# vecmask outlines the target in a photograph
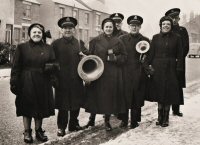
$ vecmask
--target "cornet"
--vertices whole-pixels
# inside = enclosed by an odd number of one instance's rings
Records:
[[[136,50],[139,54],[140,52],[140,60],[141,62],[144,58],[145,60],[146,55],[142,55],[145,53],[149,50],[150,46],[149,42],[148,42],[144,40],[140,41],[136,44]]]

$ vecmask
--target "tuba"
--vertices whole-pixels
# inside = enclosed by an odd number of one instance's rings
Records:
[[[84,55],[84,56],[79,63],[78,66],[77,70],[79,75],[83,80],[83,81],[88,82],[90,82],[98,79],[102,74],[104,70],[104,64],[101,58],[95,55],[87,55],[89,56]]]
[[[146,55],[143,54],[145,53],[149,50],[150,46],[149,42],[148,42],[144,40],[140,41],[136,44],[136,50],[139,54],[140,52],[140,61],[143,61],[145,59]]]

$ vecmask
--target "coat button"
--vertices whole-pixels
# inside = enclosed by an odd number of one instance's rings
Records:
[[[41,56],[42,55],[45,53],[41,52]]]

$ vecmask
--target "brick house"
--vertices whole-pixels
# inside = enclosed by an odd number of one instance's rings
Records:
[[[105,9],[98,10],[94,7],[99,7],[100,4],[102,8],[104,4],[98,3],[92,3],[93,5],[92,7],[82,1],[76,0],[37,0],[41,3],[41,7],[40,11],[41,13],[40,17],[40,21],[45,27],[45,28],[50,30],[53,38],[54,39],[61,37],[61,34],[60,29],[57,25],[57,21],[62,17],[68,16],[72,16],[78,20],[78,24],[76,27],[76,36],[78,39],[82,39],[83,41],[87,43],[90,39],[100,33],[101,29],[100,28],[101,21],[106,17],[108,17],[108,14],[104,11]]]
[[[14,19],[14,0],[1,0],[0,9],[1,13],[0,11],[0,42],[6,42],[12,44],[13,29]]]
[[[36,0],[15,0],[14,13],[14,31],[13,40],[13,44],[17,44],[21,42],[26,41],[29,39],[28,34],[28,28],[32,23],[39,22],[40,18],[40,3]]]

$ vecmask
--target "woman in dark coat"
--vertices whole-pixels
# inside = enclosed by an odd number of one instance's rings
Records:
[[[50,46],[45,43],[46,38],[44,28],[41,24],[35,23],[30,26],[28,30],[28,34],[30,37],[29,41],[18,45],[16,50],[12,67],[11,72],[11,78],[10,80],[11,90],[16,96],[16,110],[17,116],[23,116],[23,122],[25,130],[24,133],[24,141],[28,143],[32,143],[33,142],[31,126],[31,121],[33,117],[35,121],[36,138],[41,141],[45,141],[49,140],[42,129],[42,122],[43,118],[46,118],[54,115],[54,104],[52,87],[50,81],[50,75],[45,72],[44,69],[46,63],[53,62],[55,58],[53,50]]]
[[[155,70],[155,72],[150,83],[150,92],[148,100],[158,102],[158,122],[155,124],[163,126],[164,127],[168,126],[169,114],[170,105],[175,104],[179,104],[180,102],[179,86],[178,82],[177,75],[182,69],[182,64],[181,37],[176,34],[172,32],[173,23],[171,18],[165,16],[160,19],[160,26],[161,32],[158,34],[154,35],[151,43],[149,60],[151,65],[152,65]]]
[[[143,65],[141,62],[141,57],[142,55],[138,52],[136,51],[136,47],[137,43],[141,41],[145,41],[150,42],[148,38],[139,33],[141,26],[143,22],[143,18],[134,14],[127,19],[128,26],[129,24],[130,33],[122,36],[120,38],[125,45],[128,55],[127,60],[123,68],[123,75],[124,85],[125,91],[124,89],[125,94],[124,95],[126,99],[127,109],[132,109],[131,110],[131,123],[130,127],[133,128],[137,127],[139,124],[137,123],[141,121],[141,107],[144,106],[144,102],[146,95],[146,91],[147,75],[146,75],[144,70]],[[122,120],[120,127],[127,127],[128,123],[129,114],[128,112],[130,111],[126,110],[128,111],[124,114],[120,116]],[[144,57],[147,54],[143,54]]]
[[[125,112],[125,101],[123,97],[123,90],[122,69],[122,65],[125,61],[127,55],[124,47],[121,41],[116,37],[112,36],[115,31],[116,30],[114,21],[110,18],[107,18],[103,20],[102,25],[103,33],[96,37],[92,40],[90,41],[89,50],[91,54],[99,56],[102,60],[104,64],[104,71],[101,77],[97,80],[92,82],[88,85],[86,87],[86,95],[87,95],[85,103],[85,107],[86,111],[92,113],[94,117],[90,116],[90,122],[94,122],[93,123],[94,126],[95,115],[93,114],[105,114],[105,126],[107,131],[113,130],[109,122],[110,114],[116,114]]]

